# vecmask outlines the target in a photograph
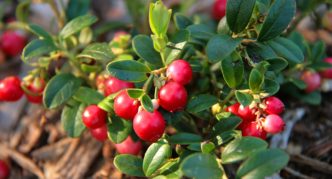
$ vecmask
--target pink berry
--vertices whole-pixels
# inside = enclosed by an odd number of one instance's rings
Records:
[[[254,110],[249,108],[249,106],[244,107],[243,105],[240,105],[238,109],[238,114],[243,120],[244,121],[254,121],[256,119],[256,115],[254,114]]]
[[[327,68],[329,69],[326,69],[320,72],[320,74],[323,78],[332,79],[332,68]],[[332,64],[332,57],[328,57],[330,58],[326,58],[324,61],[327,63]]]
[[[105,96],[109,96],[109,95],[117,92],[123,89],[130,88],[135,88],[134,83],[124,81],[114,77],[109,77],[109,78],[105,80],[105,84],[104,89]]]
[[[82,119],[85,126],[89,128],[94,129],[104,126],[106,123],[106,121],[107,113],[100,108],[96,105],[89,105],[83,112]]]
[[[161,105],[164,109],[169,111],[172,112],[183,109],[185,106],[187,102],[187,92],[185,88],[180,84],[176,82],[168,82],[167,84],[162,87],[161,88],[159,91],[158,96],[160,107]]]
[[[248,122],[250,123],[245,123],[245,126],[243,126],[242,131],[242,136],[251,136],[263,139],[264,141],[266,138],[267,133],[255,122]]]
[[[215,0],[215,2],[213,6],[212,12],[212,16],[215,20],[219,20],[225,16],[226,12],[226,10],[227,0]]]
[[[107,133],[108,131],[107,126],[106,124],[98,128],[92,129],[90,129],[90,132],[93,137],[97,140],[102,142],[106,140],[108,137]]]
[[[264,100],[266,107],[265,112],[269,114],[279,114],[283,112],[284,110],[284,105],[282,101],[279,98],[272,96],[270,97],[269,97]]]
[[[139,101],[131,98],[130,97],[125,89],[123,91],[119,93],[116,97],[114,101],[114,110],[116,115],[127,120],[133,120],[138,111],[139,105],[140,105]]]
[[[142,148],[142,143],[140,141],[136,141],[136,143],[129,135],[126,140],[125,139],[122,143],[116,144],[115,143],[116,150],[117,148],[118,153],[123,154],[125,154],[138,155]]]
[[[321,78],[319,74],[315,72],[311,71],[306,71],[302,73],[301,79],[305,82],[307,86],[305,90],[306,93],[310,93],[316,90],[320,87],[321,83]]]
[[[269,133],[275,134],[280,132],[283,131],[285,124],[281,117],[275,114],[269,114],[265,119],[262,124],[264,130]]]
[[[184,85],[189,84],[192,79],[192,69],[190,65],[187,61],[180,59],[181,60],[176,60],[171,63],[167,69],[167,76],[169,79],[179,83],[179,84]]]

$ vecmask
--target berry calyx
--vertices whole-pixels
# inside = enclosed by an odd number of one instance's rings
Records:
[[[250,122],[248,123],[244,123],[244,126],[241,128],[242,132],[242,136],[251,136],[263,139],[264,141],[266,138],[267,133],[259,126],[257,122]]]
[[[275,134],[280,132],[283,131],[285,124],[281,117],[275,114],[270,114],[272,115],[268,115],[262,123],[262,126],[265,131],[269,133]]]
[[[105,120],[107,116],[107,113],[96,105],[91,105],[87,107],[86,107],[83,113],[82,118],[83,122],[87,128],[95,129],[100,127],[104,126],[106,122]]]
[[[240,117],[244,120],[242,121],[253,121],[255,120],[257,116],[255,114],[253,109],[249,109],[251,108],[248,106],[244,107],[243,105],[240,105],[238,109],[238,113],[239,117]]]
[[[159,90],[158,97],[160,106],[161,106],[166,110],[172,112],[183,109],[186,105],[187,101],[187,92],[185,88],[183,86],[176,82],[168,82],[167,84],[160,88],[162,89]]]
[[[7,164],[2,160],[0,160],[0,179],[5,179],[9,178],[10,170]]]
[[[327,68],[329,69],[326,69],[320,72],[321,77],[329,79],[332,79],[332,68]],[[332,64],[332,57],[328,57],[330,58],[327,58],[323,61],[330,64]]]
[[[21,83],[20,79],[16,76],[9,76],[0,81],[0,101],[6,101],[11,102],[19,100],[23,95],[24,92],[23,91],[21,87]]]
[[[90,129],[90,132],[93,137],[97,140],[102,142],[106,140],[108,137],[107,133],[108,129],[107,130],[107,126],[106,124],[98,128],[92,129]]]
[[[279,98],[272,96],[267,98],[264,100],[265,106],[266,104],[265,112],[269,114],[279,114],[283,112],[284,110],[284,105],[282,101]]]
[[[305,82],[307,86],[305,90],[306,93],[310,93],[316,90],[320,87],[321,83],[321,78],[319,74],[315,72],[311,71],[306,71],[302,73],[301,79]]]
[[[132,120],[135,116],[137,114],[138,110],[140,104],[138,100],[132,99],[128,94],[126,90],[123,90],[118,94],[114,100],[114,110],[116,115],[127,120]]]
[[[215,20],[219,20],[225,16],[226,14],[226,10],[227,0],[215,0],[212,11],[212,16]]]
[[[20,54],[25,46],[26,42],[26,39],[21,35],[14,31],[5,31],[0,38],[0,48],[9,56],[16,56]]]
[[[226,112],[230,112],[235,115],[238,116],[239,116],[238,110],[240,106],[240,103],[236,103],[232,105],[227,107],[225,110]]]
[[[105,88],[104,90],[105,96],[109,96],[109,95],[117,92],[123,89],[130,88],[135,88],[134,83],[123,81],[117,78],[113,77],[109,77],[109,78],[105,80]]]
[[[140,110],[136,115],[133,121],[133,126],[134,130],[138,137],[145,141],[152,142],[156,142],[163,134],[166,126],[165,121],[161,113],[156,110],[152,113],[149,112],[144,110]]]
[[[180,59],[181,60],[176,60],[171,63],[167,69],[167,76],[169,79],[179,83],[179,84],[184,85],[189,84],[192,79],[192,69],[190,65],[187,61]]]
[[[120,143],[115,145],[117,152],[121,154],[125,154],[138,155],[142,148],[142,144],[139,140],[135,142],[129,135],[127,138],[127,139]]]
[[[37,78],[25,88],[30,91],[25,93],[27,98],[29,102],[39,104],[43,103],[42,102],[43,96],[43,92],[45,87],[45,83],[43,79],[39,78]]]

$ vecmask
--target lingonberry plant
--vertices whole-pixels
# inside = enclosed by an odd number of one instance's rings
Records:
[[[45,109],[62,109],[61,122],[69,137],[79,137],[87,129],[95,139],[101,141],[110,140],[114,143],[119,154],[114,159],[115,166],[122,172],[128,175],[143,177],[180,178],[184,176],[195,178],[221,178],[228,177],[224,169],[226,164],[237,163],[236,178],[263,178],[277,172],[287,164],[289,157],[285,152],[279,149],[268,149],[268,144],[264,140],[271,135],[281,132],[285,125],[281,115],[285,108],[283,102],[275,96],[281,85],[288,92],[294,92],[295,98],[304,96],[307,100],[317,95],[319,72],[326,74],[330,61],[323,61],[324,57],[322,43],[314,44],[312,49],[298,33],[291,33],[288,28],[295,14],[296,8],[296,0],[216,0],[213,9],[214,21],[205,22],[204,19],[187,17],[179,13],[173,13],[159,0],[149,5],[148,21],[151,34],[118,32],[110,42],[97,42],[92,26],[98,20],[94,16],[82,13],[75,14],[68,9],[65,19],[58,17],[59,33],[51,34],[36,24],[26,24],[25,28],[38,37],[26,45],[22,53],[22,60],[35,68],[22,81],[15,77],[5,78],[0,84],[0,101],[17,101],[25,92],[30,102],[39,103],[41,98]],[[67,9],[81,2],[72,0]],[[140,30],[144,23],[135,29]],[[144,146],[148,147],[146,151],[142,151]],[[218,25],[210,25],[218,21]]]

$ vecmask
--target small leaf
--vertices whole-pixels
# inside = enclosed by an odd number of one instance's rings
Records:
[[[311,54],[309,58],[309,61],[313,62],[317,62],[320,61],[325,54],[326,48],[325,43],[323,41],[319,41],[315,43],[312,47]]]
[[[130,97],[134,99],[138,99],[142,97],[142,95],[146,94],[145,93],[144,90],[140,89],[127,89],[127,92]]]
[[[186,145],[196,143],[200,143],[202,141],[202,137],[196,134],[180,132],[180,133],[175,134],[169,137],[169,142],[175,144],[182,144]]]
[[[213,63],[220,61],[230,55],[231,55],[231,53],[235,51],[235,50],[239,45],[241,43],[241,39],[240,38],[234,39],[231,37],[227,35],[214,35],[209,41],[206,47],[206,51],[209,61]]]
[[[152,143],[154,144],[150,145],[146,152],[144,156],[143,165],[143,170],[146,176],[150,176],[155,172],[156,172],[159,167],[171,156],[171,148],[169,144],[161,143]]]
[[[153,104],[151,98],[146,94],[144,94],[141,98],[140,100],[142,105],[145,110],[152,113],[154,110]]]
[[[218,100],[215,96],[207,94],[202,94],[194,97],[188,102],[186,110],[191,113],[197,113],[205,110],[209,108],[213,105],[218,102]]]
[[[50,109],[55,108],[63,104],[71,98],[79,88],[82,82],[82,80],[77,78],[71,74],[61,74],[54,76],[48,83],[44,91],[43,98],[43,100],[45,107]]]
[[[77,17],[88,13],[90,5],[90,0],[70,0],[68,3],[66,10],[66,16],[68,20],[71,20]]]
[[[77,56],[80,58],[88,58],[106,62],[110,61],[115,57],[112,51],[111,50],[110,46],[106,43],[94,43],[89,45]]]
[[[274,38],[281,34],[287,27],[293,18],[295,14],[296,8],[296,1],[294,0],[276,0],[272,5],[269,11],[269,13],[264,22],[262,28],[258,37],[258,41],[266,41]]]
[[[133,176],[143,177],[146,175],[144,175],[142,167],[143,163],[143,159],[139,158],[139,157],[127,154],[123,154],[121,155],[117,155],[114,159],[114,163],[115,167],[123,173],[128,175]]]
[[[222,133],[228,131],[238,128],[236,127],[243,121],[238,117],[234,117],[236,116],[232,117],[231,117],[223,119],[220,121],[214,126],[212,131],[210,135],[211,135],[211,138],[213,138]]]
[[[241,91],[236,91],[235,94],[238,102],[240,102],[243,106],[247,106],[250,105],[253,100],[253,96],[249,94],[240,92]]]
[[[29,30],[36,35],[41,39],[45,39],[52,40],[52,36],[46,31],[41,27],[38,25],[34,24],[30,24],[29,26]]]
[[[121,60],[117,61],[114,61],[108,64],[107,67],[108,72],[113,76],[122,80],[132,82],[141,82],[147,79],[147,72],[148,74],[151,70],[144,64],[137,61],[131,60]]]
[[[215,146],[214,143],[210,142],[204,142],[202,143],[201,144],[201,149],[202,153],[206,153],[207,154],[213,152],[215,150]]]
[[[270,64],[269,69],[271,71],[280,72],[288,66],[288,62],[285,59],[281,58],[274,58],[272,59],[266,59],[266,61]]]
[[[104,110],[105,111],[110,112],[114,111],[113,107],[114,103],[114,99],[118,93],[117,93],[110,95],[105,98],[100,102],[98,103],[98,107]]]
[[[173,17],[174,18],[174,22],[177,29],[180,29],[178,30],[184,29],[190,25],[194,24],[193,23],[189,18],[179,13],[175,13]]]
[[[78,32],[85,28],[86,27],[88,27],[97,21],[97,18],[94,16],[88,15],[84,15],[82,16],[76,17],[76,18],[72,20],[68,23],[65,26],[61,31],[59,35],[60,35],[60,37],[64,38],[64,39],[69,37],[69,36],[73,35]]]
[[[267,79],[265,79],[263,89],[264,92],[269,94],[271,96],[275,94],[279,91],[280,87],[279,83],[273,80]]]
[[[261,74],[259,70],[254,68],[251,72],[249,78],[249,85],[250,89],[254,92],[258,92],[260,91],[264,81],[264,77],[263,74]]]
[[[250,19],[255,6],[256,0],[230,0],[232,1],[227,1],[227,5],[226,12],[227,22],[231,30],[236,33],[242,32],[246,27],[249,22]]]
[[[271,59],[280,58],[273,50],[270,46],[263,43],[252,43],[247,46],[246,50],[251,59],[252,59],[256,62],[260,60]]]
[[[289,81],[294,84],[294,85],[300,89],[304,90],[307,86],[307,84],[303,81],[299,79],[291,78],[290,77]]]
[[[278,38],[277,38],[268,42],[267,44],[272,48],[277,55],[284,58],[290,62],[295,63],[295,64],[303,62],[304,58],[304,56],[300,48],[293,42],[292,41],[285,38],[280,37]]]
[[[264,178],[271,175],[280,170],[287,165],[287,164],[289,160],[289,156],[283,151],[279,149],[267,149],[269,150],[264,150],[257,152],[252,155],[243,163],[242,164],[238,170],[236,176],[236,178]]]
[[[85,87],[80,87],[77,91],[73,97],[76,100],[89,105],[93,104],[97,104],[104,99],[104,96],[95,90],[91,88]]]
[[[86,106],[85,104],[77,102],[78,101],[71,100],[64,108],[61,115],[61,123],[64,129],[69,137],[79,137],[83,132],[86,128],[82,120],[82,114]]]
[[[234,62],[232,59],[232,57],[227,57],[221,61],[221,69],[223,77],[225,81],[230,88],[235,88],[239,85],[240,85],[243,80],[244,69],[244,65],[243,64],[242,59],[240,59]]]
[[[172,12],[172,10],[167,8],[163,3],[162,1],[158,1],[154,3],[152,3],[150,4],[149,13],[149,22],[151,30],[153,33],[159,36],[163,36],[166,35],[168,28]]]
[[[182,162],[180,167],[185,176],[190,177],[197,179],[208,179],[206,178],[213,179],[219,179],[221,178],[223,173],[216,160],[216,157],[210,154],[195,153],[190,155],[186,158]]]
[[[200,24],[195,24],[191,25],[186,28],[190,33],[191,37],[202,40],[206,40],[206,41],[210,39],[214,34],[214,30],[210,27],[208,25]]]
[[[178,59],[179,55],[180,55],[184,48],[187,43],[188,42],[179,42],[181,43],[174,44],[170,44],[167,46],[165,54],[166,54],[166,63],[167,65],[174,61],[174,60]],[[172,46],[173,48],[169,47]]]
[[[27,62],[33,58],[43,56],[41,55],[49,54],[49,53],[57,50],[57,48],[53,43],[52,41],[45,39],[41,40],[37,39],[32,41],[28,44],[27,44],[23,50],[22,55],[22,60],[25,62]]]
[[[144,35],[138,35],[134,37],[132,41],[132,45],[134,50],[139,57],[143,59],[149,63],[158,67],[164,66],[163,65],[160,54],[156,51],[154,50],[153,43],[152,39],[148,36]]]
[[[115,143],[120,143],[126,139],[128,137],[132,130],[132,124],[130,121],[122,119],[114,115],[112,115],[111,120],[112,121],[109,125],[108,123],[108,135],[109,139],[113,141]]]
[[[234,140],[226,146],[222,153],[222,158],[223,164],[231,163],[246,159],[246,158],[251,156],[252,155],[256,152],[267,148],[268,146],[267,142],[258,138],[254,137],[243,137]]]

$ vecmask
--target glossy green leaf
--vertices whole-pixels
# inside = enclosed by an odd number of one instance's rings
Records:
[[[304,58],[304,56],[300,48],[293,42],[292,41],[285,38],[280,37],[278,38],[277,38],[268,42],[267,44],[272,48],[277,55],[284,58],[290,62],[295,63],[299,63],[303,62]]]
[[[143,94],[145,95],[141,96],[140,100],[141,102],[141,104],[145,110],[152,113],[154,110],[153,104],[151,99],[147,94]]]
[[[269,150],[264,150],[257,152],[252,155],[243,163],[242,164],[238,170],[236,176],[237,178],[250,179],[255,179],[264,178],[271,175],[280,170],[287,165],[287,164],[289,160],[289,156],[283,151],[279,149],[267,149]]]
[[[252,43],[247,46],[246,50],[248,54],[253,61],[258,62],[261,60],[270,59],[280,58],[273,50],[271,47],[265,44],[261,43]]]
[[[151,71],[148,66],[147,66],[144,64],[137,61],[131,60],[121,60],[117,61],[114,61],[108,64],[107,69],[110,74],[115,77],[125,81],[134,82],[141,82],[147,79],[147,73],[149,73]]]
[[[186,110],[191,113],[197,113],[205,110],[209,108],[213,105],[218,102],[218,100],[215,96],[207,94],[200,94],[202,95],[195,96],[191,99],[190,100],[187,105]]]
[[[88,27],[97,21],[97,18],[94,16],[88,15],[84,15],[82,16],[76,17],[76,18],[72,20],[64,26],[64,27],[61,31],[59,35],[63,38],[67,38],[70,36],[75,34],[80,31],[86,27]]]
[[[132,130],[132,124],[130,121],[122,119],[114,115],[112,115],[110,124],[108,124],[108,135],[109,139],[115,143],[120,143],[126,139],[128,137]]]
[[[200,24],[195,24],[191,25],[186,28],[190,33],[191,37],[202,40],[206,40],[206,41],[210,39],[214,34],[214,30],[210,27],[208,25]]]
[[[254,137],[243,137],[234,140],[226,146],[222,153],[221,159],[222,159],[223,164],[231,163],[246,159],[248,157],[249,157],[255,153],[255,152],[266,149],[268,146],[267,142],[258,138]]]
[[[155,172],[156,172],[161,165],[171,156],[171,148],[169,144],[163,143],[152,143],[154,144],[150,145],[146,152],[144,156],[143,165],[143,170],[146,176],[150,176]]]
[[[269,11],[269,13],[264,22],[261,30],[258,37],[258,41],[266,41],[274,38],[278,36],[286,29],[293,18],[295,14],[296,8],[296,1],[294,0],[275,0],[271,7]]]
[[[191,155],[184,159],[180,166],[180,167],[182,171],[185,176],[197,179],[208,179],[206,178],[213,179],[219,179],[221,178],[223,173],[217,162],[216,157],[210,154],[194,153],[196,154],[191,154]]]
[[[160,36],[165,36],[167,32],[171,17],[172,11],[171,9],[167,9],[167,8],[163,3],[162,1],[158,1],[154,3],[152,3],[150,4],[149,13],[149,24],[152,32],[157,35]]]
[[[97,104],[104,99],[104,96],[102,94],[91,88],[85,87],[80,87],[77,91],[73,97],[76,100],[89,105],[93,104]]]
[[[235,138],[241,138],[242,136],[242,132],[238,130],[229,130],[224,132],[223,132],[215,137],[213,140],[216,145],[219,146],[226,144],[230,141]]]
[[[243,121],[238,117],[233,116],[228,118],[223,119],[220,121],[214,126],[210,135],[211,135],[211,138],[215,137],[220,134],[227,131],[230,131],[237,128],[237,126]]]
[[[141,98],[143,94],[144,95],[145,94],[144,90],[140,89],[135,89],[137,88],[133,89],[127,89],[127,91],[128,95],[132,98],[137,99]]]
[[[36,40],[32,40],[29,44],[27,44],[23,50],[22,55],[22,57],[21,57],[24,62],[30,62],[28,61],[34,58],[39,57],[43,55],[49,54],[49,53],[57,50],[57,48],[53,43],[52,41],[45,39],[41,40],[37,39]]]
[[[280,72],[285,69],[288,65],[288,63],[285,59],[281,58],[274,58],[270,59],[266,59],[266,61],[270,64],[269,69],[271,71]]]
[[[303,81],[299,79],[291,78],[290,77],[289,81],[294,84],[294,85],[300,89],[304,90],[307,86],[307,84]]]
[[[73,100],[71,100],[64,108],[61,115],[61,123],[64,129],[69,137],[79,137],[83,132],[86,128],[84,124],[83,125],[82,116],[83,112],[86,106],[86,105],[77,101]]]
[[[250,105],[253,100],[253,96],[249,94],[240,92],[241,91],[236,91],[235,94],[237,101],[241,103],[243,106],[247,106]]]
[[[251,17],[255,6],[256,0],[230,0],[232,1],[227,1],[227,5],[226,12],[227,21],[228,25],[233,32],[238,33],[243,31],[246,27]]]
[[[264,81],[264,77],[258,69],[254,68],[251,72],[249,78],[249,85],[250,89],[254,92],[258,92],[260,91]]]
[[[156,67],[160,67],[163,65],[162,60],[160,54],[156,51],[155,50],[153,46],[153,42],[151,38],[149,36],[145,35],[138,35],[134,37],[132,41],[132,45],[134,50],[139,57],[143,59],[149,63],[158,66]]]
[[[77,56],[80,58],[87,58],[102,61],[107,62],[112,60],[115,56],[112,51],[110,47],[107,43],[94,43],[89,45]]]
[[[241,39],[240,38],[234,39],[230,36],[226,35],[214,35],[209,41],[206,47],[206,51],[209,61],[213,63],[218,62],[224,59],[228,56],[232,54],[231,53],[235,51],[235,50],[239,45],[241,43]]]
[[[213,152],[215,149],[215,144],[212,142],[205,142],[201,143],[201,149],[202,153],[206,153],[207,154]]]
[[[70,0],[68,3],[66,10],[66,14],[67,20],[71,20],[79,16],[81,16],[87,14],[89,10],[90,4],[91,3],[90,0]]]
[[[191,133],[187,133],[182,132],[178,133],[177,133],[169,137],[169,139],[168,139],[170,143],[177,144],[185,144],[200,143],[202,141],[202,137],[199,135]]]
[[[100,102],[98,103],[98,107],[104,110],[105,111],[110,112],[114,111],[113,107],[114,103],[114,99],[117,93],[110,95],[105,98]]]
[[[60,74],[53,77],[48,83],[44,91],[43,98],[44,105],[45,107],[50,109],[55,108],[63,104],[69,100],[76,92],[79,88],[82,82],[82,80],[77,78],[71,74],[69,74],[63,73],[65,74]]]
[[[314,44],[313,45],[311,49],[311,54],[309,58],[309,61],[313,62],[317,62],[321,60],[325,54],[326,48],[326,46],[324,42],[323,41],[319,41]]]
[[[178,59],[179,55],[180,55],[184,48],[187,43],[186,40],[185,42],[181,42],[176,44],[168,44],[168,46],[167,46],[165,54],[166,54],[166,65],[170,64],[172,62],[177,59]]]
[[[275,94],[279,91],[280,87],[279,83],[273,80],[267,79],[265,79],[263,89],[264,92],[269,94],[271,96]]]
[[[184,29],[190,25],[194,24],[193,23],[189,18],[179,13],[175,13],[173,17],[176,28],[180,30],[180,29]]]
[[[133,176],[143,177],[145,176],[143,172],[142,165],[143,167],[143,159],[140,158],[136,156],[127,154],[123,154],[121,155],[117,155],[114,159],[114,163],[115,167],[123,173],[128,175]]]
[[[29,31],[30,31],[36,35],[41,39],[45,39],[52,40],[52,37],[48,32],[38,25],[34,24],[30,24],[29,27]]]
[[[242,59],[236,60],[238,61],[233,61],[232,57],[225,57],[221,62],[221,69],[223,77],[225,81],[230,88],[235,88],[239,85],[240,85],[243,80],[244,68],[243,62]]]

